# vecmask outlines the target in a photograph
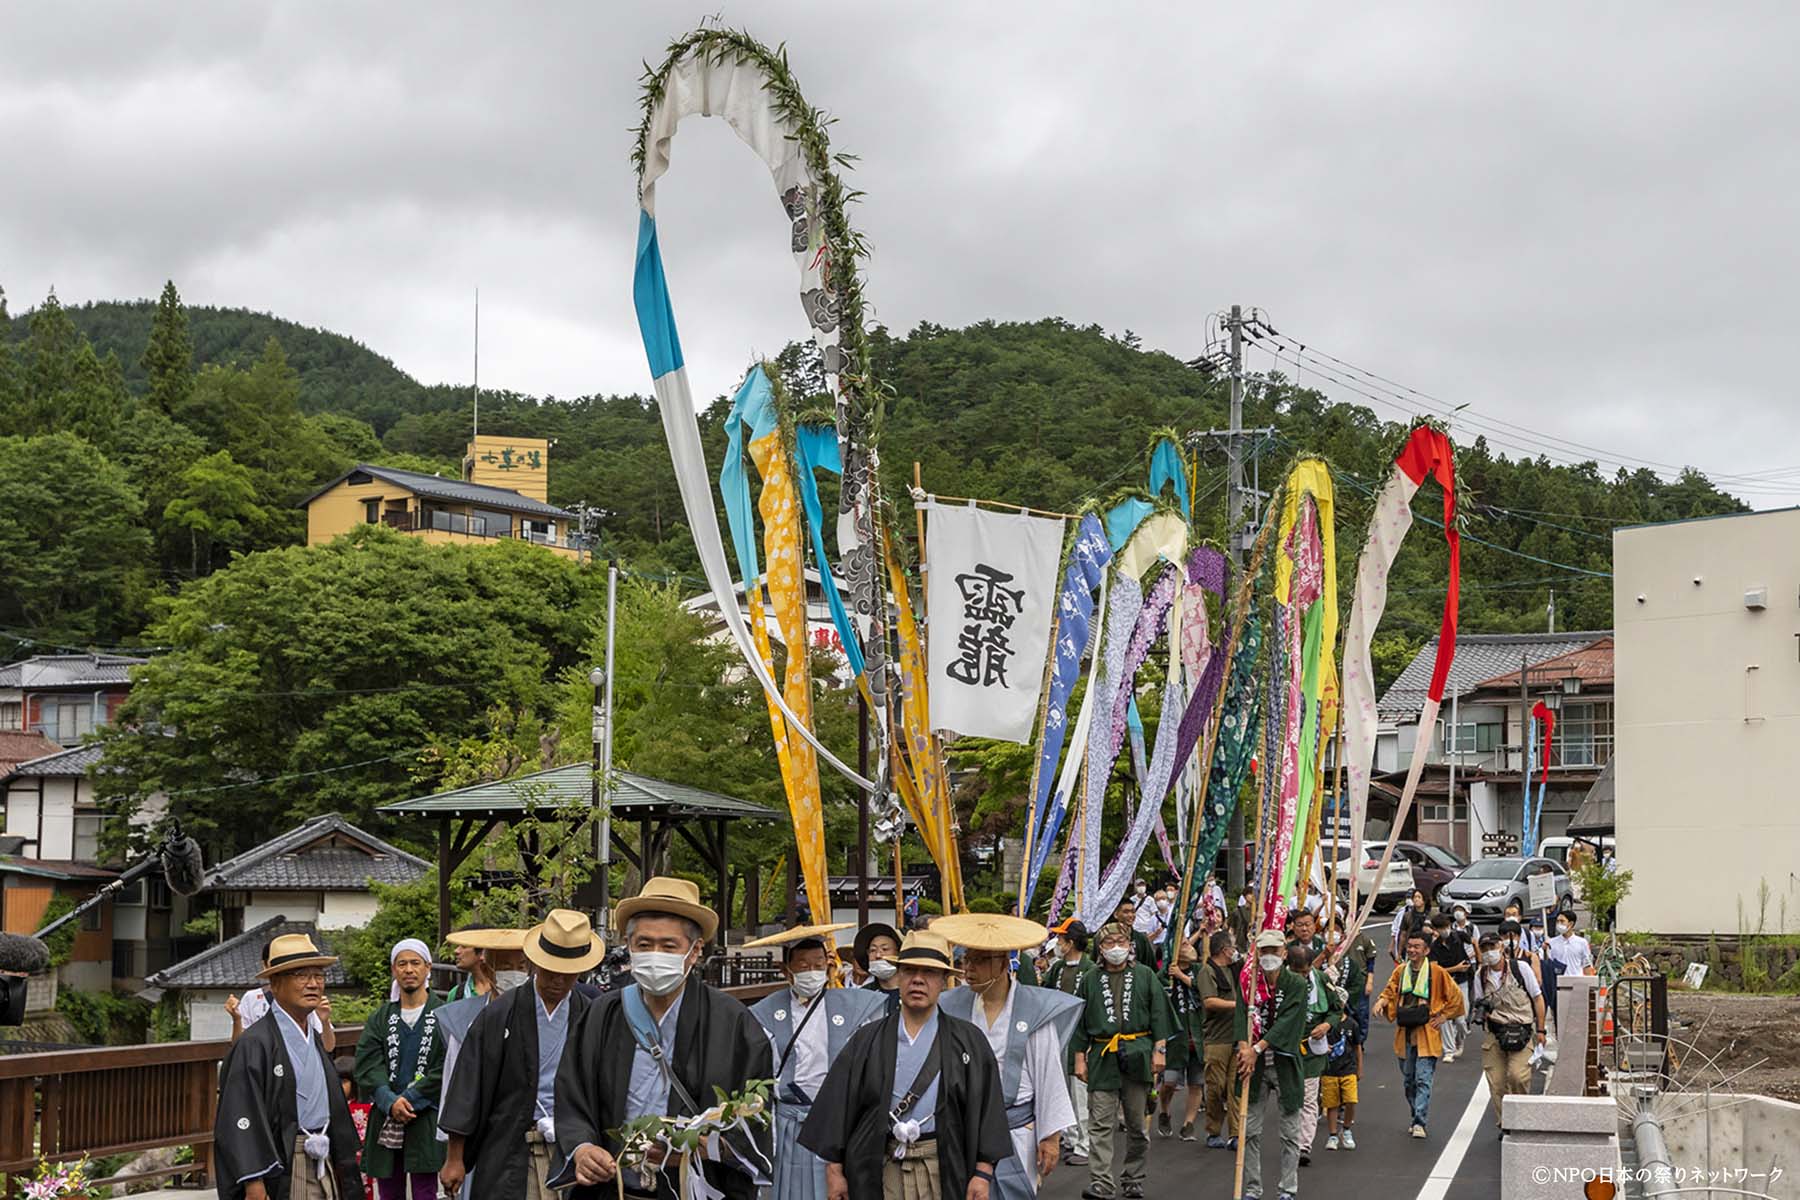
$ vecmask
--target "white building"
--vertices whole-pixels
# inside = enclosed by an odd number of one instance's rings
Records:
[[[1793,803],[1794,780],[1800,777],[1800,555],[1800,508],[1620,529],[1614,535],[1614,612],[1618,700],[1617,855],[1620,866],[1634,871],[1634,884],[1618,915],[1618,928],[1671,933],[1738,933],[1800,928],[1800,807]]]

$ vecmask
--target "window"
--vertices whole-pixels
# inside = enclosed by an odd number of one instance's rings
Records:
[[[103,904],[96,904],[81,915],[79,926],[82,931],[97,932],[102,929],[103,911],[107,906]]]
[[[1611,757],[1613,738],[1613,704],[1609,701],[1569,702],[1564,704],[1555,729],[1554,740],[1560,764],[1566,766],[1601,766]]]
[[[0,702],[0,730],[20,730],[22,726],[22,703],[14,701]]]
[[[100,813],[92,811],[76,811],[73,820],[73,835],[72,858],[78,861],[91,862],[97,858],[99,837],[104,818]]]
[[[115,894],[114,904],[119,907],[139,907],[144,905],[146,892],[144,878],[138,878]]]
[[[1421,820],[1435,822],[1446,822],[1450,820],[1450,805],[1442,803],[1428,803],[1421,806]]]
[[[148,898],[150,910],[164,912],[169,911],[172,906],[172,893],[165,879],[159,877],[148,880]]]
[[[91,700],[58,700],[54,705],[52,722],[46,732],[58,743],[67,746],[79,744],[83,738],[93,730],[93,708]]]
[[[367,524],[380,524],[380,506],[381,502],[379,498],[373,498],[364,501],[364,508],[365,512],[364,519]]]
[[[1495,752],[1503,742],[1503,725],[1498,722],[1463,722],[1453,726],[1446,722],[1446,751],[1455,754],[1486,754]]]

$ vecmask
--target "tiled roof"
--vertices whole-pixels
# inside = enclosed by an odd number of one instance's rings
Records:
[[[147,662],[145,658],[117,655],[89,654],[38,656],[0,667],[0,688],[44,689],[117,686],[129,683],[129,668]]]
[[[0,855],[0,874],[14,874],[67,882],[87,880],[98,882],[108,882],[118,877],[118,873],[89,863],[72,860],[37,859],[18,855]]]
[[[101,761],[102,749],[99,743],[90,743],[25,761],[13,768],[6,778],[83,777],[89,773],[89,768]]]
[[[357,474],[365,474],[403,487],[419,496],[451,503],[474,505],[535,516],[572,520],[572,514],[523,495],[515,490],[476,484],[457,479],[371,464],[359,464],[303,500],[302,507]]]
[[[1610,636],[1610,630],[1551,634],[1459,634],[1445,692],[1445,703],[1453,696],[1465,695],[1481,686],[1482,682],[1504,674],[1509,669],[1517,675],[1522,653],[1528,666],[1574,652]],[[1438,641],[1433,637],[1387,689],[1378,702],[1379,716],[1385,720],[1414,720],[1427,697]]]
[[[397,884],[412,882],[430,870],[430,863],[356,827],[334,813],[314,818],[281,836],[214,866],[207,876],[206,889],[335,890],[364,890],[370,883]]]
[[[591,797],[594,770],[587,764],[572,765],[381,806],[381,812],[408,814],[436,814],[466,812],[520,812],[530,805],[587,804]],[[784,820],[787,814],[751,802],[618,770],[611,803],[614,814],[627,820],[656,815]]]
[[[329,931],[318,931],[311,923],[292,921],[278,916],[185,960],[147,977],[146,987],[168,989],[246,989],[257,985],[263,949],[267,942],[280,935],[298,933],[310,935],[316,944],[328,953],[335,953]],[[352,983],[339,962],[326,967],[326,987],[347,987]]]
[[[1533,663],[1526,672],[1528,684],[1532,686],[1554,686],[1562,679],[1572,677],[1589,686],[1612,685],[1614,681],[1614,644],[1611,636],[1607,635],[1588,645],[1572,652]],[[1516,665],[1509,673],[1502,673],[1479,684],[1477,688],[1510,687],[1516,690],[1519,683]]]
[[[0,731],[0,778],[21,763],[56,754],[60,749],[58,745],[37,731]]]

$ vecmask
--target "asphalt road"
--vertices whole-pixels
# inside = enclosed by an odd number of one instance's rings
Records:
[[[1372,1018],[1359,1092],[1355,1151],[1324,1151],[1325,1127],[1321,1119],[1310,1165],[1299,1170],[1299,1196],[1329,1196],[1336,1200],[1470,1200],[1500,1196],[1500,1143],[1483,1085],[1480,1112],[1469,1137],[1457,1137],[1481,1082],[1480,1031],[1475,1031],[1457,1061],[1439,1067],[1434,1083],[1428,1139],[1420,1141],[1409,1137],[1410,1114],[1393,1048],[1394,1025],[1377,1016]],[[1206,1149],[1203,1143],[1160,1138],[1152,1122],[1145,1188],[1146,1197],[1232,1197],[1236,1152]],[[1275,1200],[1279,1178],[1277,1107],[1272,1097],[1266,1101],[1264,1144],[1264,1200]],[[1063,1162],[1046,1182],[1040,1194],[1050,1200],[1077,1200],[1088,1183],[1088,1168]],[[1373,934],[1381,947],[1376,966],[1376,994],[1387,980],[1386,922]],[[1178,1126],[1183,1096],[1178,1090],[1173,1102]]]

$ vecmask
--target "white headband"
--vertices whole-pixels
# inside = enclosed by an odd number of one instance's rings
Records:
[[[390,953],[390,966],[401,953],[410,951],[419,955],[429,968],[432,962],[432,953],[429,946],[418,938],[406,938],[395,944]],[[390,1001],[397,1001],[400,997],[398,982],[390,982]]]

